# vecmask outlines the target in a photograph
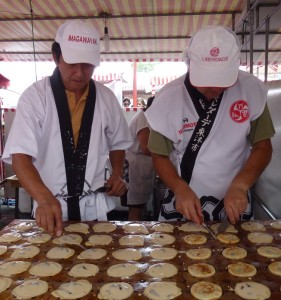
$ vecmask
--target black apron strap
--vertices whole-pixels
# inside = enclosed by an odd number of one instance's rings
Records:
[[[189,78],[189,74],[187,74],[185,81],[185,85],[187,90],[190,95],[193,102],[195,108],[199,116],[199,119],[189,142],[187,146],[180,165],[181,171],[181,176],[189,185],[192,175],[192,174],[197,156],[202,145],[207,138],[210,132],[215,120],[221,101],[223,94],[222,94],[214,100],[210,101],[205,100],[202,94],[198,92],[195,88],[191,86]]]
[[[56,104],[59,119],[63,148],[65,163],[65,167],[67,183],[68,195],[66,199],[68,210],[68,221],[80,221],[81,219],[79,203],[79,198],[83,193],[89,145],[92,125],[94,113],[96,97],[96,91],[94,82],[91,80],[89,84],[89,92],[82,117],[77,146],[75,149],[74,140],[71,119],[65,88],[62,81],[60,73],[57,67],[50,79],[51,84]]]

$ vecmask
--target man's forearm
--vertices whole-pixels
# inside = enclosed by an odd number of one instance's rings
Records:
[[[125,151],[123,150],[115,150],[110,152],[109,157],[112,169],[112,173],[111,175],[119,177],[122,177],[123,175],[124,164],[125,156]]]

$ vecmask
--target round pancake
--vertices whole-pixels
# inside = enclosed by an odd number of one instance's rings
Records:
[[[115,259],[122,260],[140,260],[142,258],[142,254],[139,250],[135,249],[131,249],[127,248],[128,249],[120,249],[113,252],[112,255]]]
[[[91,235],[88,239],[88,240],[85,244],[85,245],[90,246],[95,246],[99,245],[102,246],[109,245],[113,240],[111,236],[109,235]]]
[[[34,223],[32,222],[23,222],[16,224],[13,228],[18,231],[21,232],[27,231],[28,230],[34,227]]]
[[[169,234],[163,233],[154,233],[150,235],[150,239],[153,244],[158,245],[166,245],[173,244],[175,241],[175,237]]]
[[[79,259],[89,259],[98,260],[106,256],[107,255],[107,251],[105,249],[99,248],[91,248],[83,251],[76,257]]]
[[[281,276],[281,262],[279,261],[275,261],[277,262],[272,262],[272,263],[268,265],[268,268],[271,273],[278,276]]]
[[[81,298],[85,296],[91,291],[92,287],[92,284],[87,280],[83,279],[81,280],[73,281],[65,283],[63,283],[55,290],[50,293],[55,297],[62,299],[77,299]]]
[[[124,231],[128,233],[137,233],[148,234],[149,232],[146,227],[145,225],[137,223],[128,223],[123,226]]]
[[[44,262],[40,262],[32,265],[28,272],[32,275],[34,275],[40,277],[47,277],[56,275],[61,272],[62,268],[62,265],[56,262],[50,261],[46,261]]]
[[[224,231],[224,232],[231,233],[238,233],[238,230],[231,224],[229,224],[225,230]],[[217,233],[218,232],[218,228],[221,224],[221,221],[220,223],[216,223],[211,225],[210,227],[213,231]]]
[[[157,232],[162,232],[171,233],[173,232],[175,227],[174,226],[174,225],[167,223],[159,223],[154,225],[153,224],[152,229]]]
[[[222,251],[222,255],[227,258],[230,259],[242,259],[246,257],[247,255],[247,251],[244,249],[240,247],[233,246],[233,247],[226,248]]]
[[[256,222],[246,221],[248,222],[244,222],[241,224],[241,228],[247,231],[255,232],[259,232],[264,231],[266,230],[264,225],[260,223]]]
[[[15,242],[19,241],[22,237],[20,233],[16,232],[8,232],[10,233],[6,233],[0,236],[0,242],[9,243]]]
[[[111,277],[116,277],[127,278],[132,276],[137,272],[139,268],[134,264],[126,263],[120,263],[122,264],[117,264],[110,266],[107,270],[107,275]]]
[[[205,235],[199,234],[190,234],[183,237],[184,242],[190,245],[199,245],[203,244],[207,242],[207,239]]]
[[[149,299],[154,300],[168,300],[176,298],[180,295],[181,295],[181,289],[177,286],[175,282],[167,282],[161,281],[163,282],[155,282],[151,283],[146,287],[144,291],[144,295]]]
[[[234,276],[241,277],[251,277],[255,275],[256,275],[257,271],[255,267],[252,265],[247,263],[241,262],[236,262],[238,263],[230,264],[227,266],[228,272]]]
[[[8,261],[10,262],[6,262],[0,265],[0,275],[3,276],[11,276],[13,275],[22,273],[26,271],[31,265],[31,263],[26,261]]]
[[[94,232],[99,233],[103,232],[105,233],[109,233],[115,231],[117,227],[115,224],[111,223],[104,223],[100,222],[95,224],[94,224],[92,228]]]
[[[210,249],[206,248],[199,248],[197,249],[190,249],[186,251],[186,255],[191,259],[198,260],[204,260],[210,258],[212,253]]]
[[[273,236],[270,235],[265,233],[259,232],[251,232],[253,233],[249,233],[247,237],[250,242],[258,244],[268,243],[272,243],[273,240]]]
[[[46,257],[50,259],[66,259],[74,255],[75,251],[74,249],[66,247],[56,247],[52,248],[47,252]]]
[[[66,234],[59,237],[53,239],[53,243],[56,244],[62,245],[65,244],[76,245],[80,245],[82,241],[83,240],[81,236],[77,234]]]
[[[84,233],[85,234],[89,233],[89,225],[84,223],[74,223],[76,224],[71,224],[65,227],[64,228],[65,231],[70,232]]]
[[[0,280],[0,293],[1,293],[10,287],[13,281],[11,278],[9,278],[1,277]]]
[[[114,299],[119,300],[126,299],[130,297],[133,293],[134,291],[133,287],[129,284],[124,282],[111,282],[113,283],[109,283],[105,284],[100,288],[98,296],[99,299],[110,300]]]
[[[178,272],[178,270],[176,266],[172,264],[168,263],[159,263],[154,265],[153,265],[148,268],[147,273],[153,278],[168,278],[173,276],[177,274]]]
[[[201,224],[197,224],[190,222],[186,223],[185,223],[181,225],[178,229],[181,231],[186,232],[203,232],[208,233],[208,232]]]
[[[191,289],[190,290],[191,294],[197,299],[200,300],[212,300],[219,299],[222,295],[222,288],[217,284],[211,282],[201,281],[192,285]]]
[[[235,293],[243,299],[250,300],[262,300],[269,299],[271,295],[270,289],[266,286],[260,283],[251,281],[246,281],[248,282],[244,282],[236,283],[236,284],[234,289]]]
[[[257,253],[262,256],[270,258],[277,258],[281,257],[281,249],[276,247],[270,246],[262,246],[257,249]]]
[[[281,229],[281,220],[277,220],[279,221],[275,221],[271,223],[270,222],[270,226],[275,229]]]
[[[0,255],[2,255],[6,253],[8,249],[8,247],[4,245],[0,245]]]
[[[139,235],[128,235],[126,236],[122,236],[119,240],[119,244],[123,246],[134,246],[136,247],[145,245],[144,244],[144,237]]]
[[[168,260],[172,259],[176,257],[179,251],[173,248],[169,248],[163,247],[161,248],[154,249],[150,252],[150,256],[154,259],[164,260]]]
[[[28,242],[35,244],[39,244],[48,242],[51,238],[51,235],[44,233],[39,233],[41,234],[36,234],[29,237],[28,238]]]
[[[212,265],[204,263],[199,263],[195,264],[188,266],[187,271],[188,269],[189,274],[195,277],[200,278],[205,278],[213,276],[216,272],[215,268]]]
[[[220,233],[217,235],[217,239],[221,242],[225,244],[235,244],[239,242],[240,240],[238,236],[234,234],[230,233]]]
[[[12,294],[18,299],[30,299],[34,297],[38,297],[38,296],[42,295],[48,291],[48,282],[37,279],[30,279],[25,281],[21,284],[13,289]]]
[[[88,263],[80,263],[75,265],[74,265],[68,273],[70,276],[75,277],[87,277],[94,276],[99,272],[99,268],[97,265]]]
[[[39,254],[40,250],[37,246],[32,245],[28,245],[30,246],[27,246],[15,249],[11,255],[11,258],[15,259],[24,258],[32,258],[38,254]]]

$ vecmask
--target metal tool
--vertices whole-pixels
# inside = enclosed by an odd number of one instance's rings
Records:
[[[225,231],[230,224],[230,222],[227,216],[218,227],[217,230],[217,234],[220,233],[226,232]]]
[[[112,186],[104,186],[100,187],[93,192],[95,193],[105,193],[110,191],[111,187]]]
[[[217,239],[215,232],[209,227],[206,223],[202,222],[202,226],[216,239]]]

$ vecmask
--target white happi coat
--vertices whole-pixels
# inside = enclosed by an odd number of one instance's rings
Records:
[[[21,153],[26,154],[32,157],[34,165],[38,171],[44,183],[59,200],[62,206],[63,220],[67,220],[67,202],[60,196],[67,195],[67,186],[65,168],[64,157],[59,120],[55,101],[50,83],[50,78],[46,77],[30,86],[22,95],[19,100],[15,116],[2,157],[3,161],[7,163],[12,163],[12,154],[17,153]],[[102,193],[87,195],[92,191],[104,185],[105,169],[107,159],[110,151],[117,150],[125,150],[131,146],[132,142],[132,138],[121,108],[116,98],[111,90],[99,83],[95,81],[96,91],[96,101],[88,154],[86,171],[83,192],[83,197],[79,200],[80,207],[81,219],[85,221],[97,219],[102,220],[106,219],[106,213],[116,206],[117,197],[109,197]],[[33,212],[36,212],[37,203],[35,199]]]
[[[200,199],[203,196],[212,196],[218,199],[223,199],[228,188],[232,180],[238,173],[244,164],[250,153],[250,144],[247,138],[250,132],[250,122],[258,118],[262,113],[265,107],[267,98],[267,89],[263,83],[251,74],[239,70],[238,80],[234,85],[225,91],[215,120],[209,135],[202,145],[199,151],[193,171],[190,186]],[[180,175],[180,162],[199,118],[195,108],[184,84],[186,74],[163,87],[156,96],[153,104],[150,109],[145,112],[148,121],[152,129],[160,133],[172,141],[174,149],[171,155],[171,159],[177,168]]]

